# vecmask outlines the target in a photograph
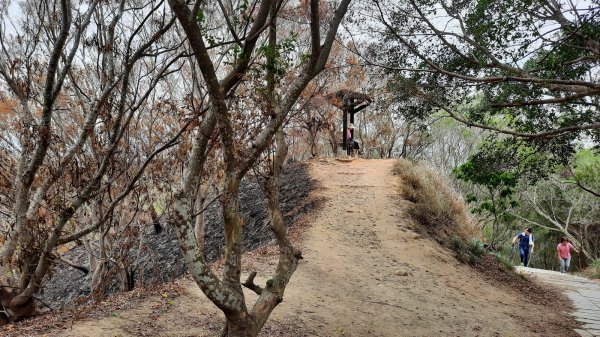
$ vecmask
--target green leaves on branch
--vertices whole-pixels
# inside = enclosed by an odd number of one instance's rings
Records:
[[[200,9],[196,15],[196,20],[198,24],[202,27],[202,26],[205,22],[204,23],[205,19],[204,12]]]
[[[476,184],[483,185],[495,188],[501,186],[506,186],[515,187],[517,180],[513,173],[503,171],[499,172],[491,172],[484,170],[475,163],[472,159],[457,168],[453,171],[455,175],[458,179],[471,182]]]
[[[589,188],[600,191],[600,155],[597,150],[585,149],[577,152],[574,157],[572,165],[572,172],[578,181]]]
[[[471,184],[478,192],[469,193],[466,199],[472,206],[472,212],[486,216],[491,214],[495,222],[510,222],[514,219],[509,211],[519,206],[516,190],[520,179],[526,177],[530,183],[535,181],[550,171],[542,169],[547,166],[548,157],[522,142],[517,142],[509,138],[504,140],[489,140],[481,146],[478,153],[474,155],[466,162],[453,170],[454,175],[460,180]]]
[[[292,32],[292,33],[273,46],[266,45],[259,48],[258,51],[259,56],[263,57],[265,61],[261,68],[264,70],[272,71],[276,76],[276,78],[281,78],[290,70],[293,65],[294,57],[293,57],[297,42],[297,33]]]
[[[453,172],[458,179],[481,186],[486,193],[481,193],[478,195],[471,193],[466,195],[466,201],[470,204],[475,204],[472,208],[472,212],[478,214],[492,214],[506,222],[512,220],[512,216],[506,211],[510,209],[518,206],[518,202],[513,198],[518,180],[516,175],[510,172],[504,171],[495,172],[491,171],[483,170],[478,166],[476,161],[470,160],[455,169]]]
[[[240,3],[236,8],[236,12],[240,14],[233,15],[231,19],[232,23],[236,25],[248,23],[251,19],[251,18],[248,14],[248,7],[249,5],[248,0],[244,0],[240,2]]]
[[[471,110],[460,114],[462,120],[503,130],[507,134],[515,132],[545,146],[545,150],[566,158],[569,154],[566,150],[578,142],[600,141],[600,132],[588,128],[600,122],[597,103],[600,92],[596,90],[599,74],[597,69],[600,58],[600,6],[571,6],[565,1],[503,0],[466,0],[438,2],[431,0],[415,0],[407,2],[394,2],[381,15],[387,29],[382,32],[382,43],[374,42],[369,56],[379,63],[384,63],[391,69],[419,69],[424,71],[411,73],[405,70],[393,71],[397,82],[410,77],[414,82],[411,87],[419,89],[409,91],[403,82],[389,88],[406,96],[405,102],[416,101],[421,108],[433,102],[456,110],[479,101]],[[415,115],[415,111],[432,114],[435,110],[418,108],[406,112]],[[545,142],[544,138],[556,138],[558,142]],[[507,122],[499,128],[496,124],[498,120]],[[554,130],[564,130],[564,133],[546,133]],[[536,134],[540,137],[529,137]]]
[[[203,10],[199,9],[196,15],[196,21],[202,32],[203,37],[208,45],[208,47],[212,47],[224,41],[225,40],[221,37],[217,37],[209,34],[207,32],[209,29],[208,24],[206,21],[206,17]]]
[[[532,0],[479,0],[477,1],[462,1],[453,3],[449,10],[455,14],[459,14],[465,16],[465,28],[472,38],[482,44],[496,48],[508,48],[521,41],[525,44],[535,30],[534,27],[534,22],[529,15],[535,8],[532,4]],[[507,16],[503,13],[511,13]],[[522,27],[524,29],[514,29]]]

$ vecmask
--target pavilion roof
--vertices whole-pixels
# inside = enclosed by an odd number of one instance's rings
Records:
[[[365,94],[353,91],[346,89],[342,89],[334,93],[331,93],[326,96],[331,104],[341,109],[344,109],[344,107],[351,106],[355,107],[361,105],[369,105],[372,101],[371,97]]]

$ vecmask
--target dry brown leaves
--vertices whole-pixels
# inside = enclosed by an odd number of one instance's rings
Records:
[[[68,309],[50,312],[46,312],[37,317],[23,321],[4,326],[0,332],[0,336],[25,336],[35,334],[43,334],[52,331],[63,329],[68,329],[77,321],[83,319],[89,319],[105,317],[112,314],[117,311],[132,309],[147,298],[156,294],[168,294],[168,299],[179,297],[183,291],[182,280],[146,288],[137,288],[129,292],[119,293],[111,296],[104,301],[80,306],[75,309]]]

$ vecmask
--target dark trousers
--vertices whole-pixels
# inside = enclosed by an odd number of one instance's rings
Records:
[[[530,251],[529,247],[519,247],[519,250],[521,262],[524,266],[528,266]]]

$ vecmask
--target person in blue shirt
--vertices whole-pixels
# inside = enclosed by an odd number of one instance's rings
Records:
[[[521,262],[521,266],[528,266],[529,262],[530,254],[533,249],[534,245],[534,241],[531,228],[526,227],[523,232],[515,236],[512,240],[513,246],[518,239],[519,241],[519,250]]]

